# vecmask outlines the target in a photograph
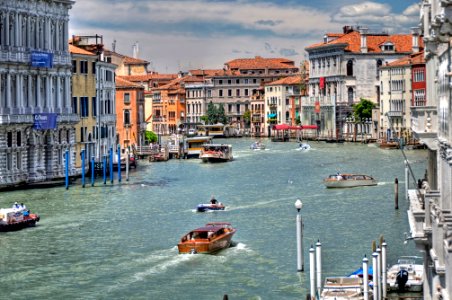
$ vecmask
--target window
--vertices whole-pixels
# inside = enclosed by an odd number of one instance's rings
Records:
[[[403,91],[404,89],[404,81],[402,80],[392,80],[391,82],[390,80],[390,85],[391,91]]]
[[[89,106],[88,97],[80,97],[80,116],[83,117],[88,117],[89,110]]]
[[[92,117],[97,116],[97,101],[96,97],[92,97],[92,116],[94,116]]]
[[[348,90],[348,102],[349,104],[353,104],[354,100],[354,92],[352,87],[349,87]]]
[[[77,62],[76,60],[72,60],[72,73],[77,73]]]
[[[416,68],[414,71],[414,82],[421,82],[425,81],[424,73],[423,69],[420,68]]]
[[[105,76],[105,80],[109,82],[113,82],[113,73],[111,71],[107,70],[106,69]]]
[[[96,62],[92,62],[92,74],[96,74]]]
[[[240,89],[236,89],[236,96],[239,97],[240,97]]]
[[[80,73],[83,74],[87,74],[88,72],[88,61],[80,61]]]
[[[240,104],[236,104],[236,110],[239,115],[240,112]]]
[[[80,142],[84,142],[84,129],[82,126],[80,129]]]
[[[78,106],[78,101],[77,97],[72,97],[72,112],[75,114],[79,113],[78,112],[78,108],[77,110]]]
[[[425,94],[425,89],[421,89],[419,90],[414,90],[414,106],[424,106],[426,105]]]
[[[7,135],[7,147],[12,147],[12,132],[8,132]]]
[[[128,110],[124,110],[124,125],[130,125],[130,111]]]
[[[249,83],[249,79],[244,79],[244,83],[247,84]]]
[[[350,59],[347,63],[347,76],[353,76],[353,61],[351,60]]]
[[[223,97],[223,90],[219,90],[219,97]]]
[[[126,104],[130,104],[130,93],[124,93],[124,103]]]
[[[228,104],[228,111],[229,113],[232,112],[232,104]]]
[[[244,95],[247,96],[249,95],[249,90],[247,89],[244,90]]]
[[[17,138],[16,142],[18,147],[21,147],[21,133],[19,130],[17,133]]]
[[[257,79],[254,78],[253,80],[253,84],[256,84],[257,83]]]
[[[236,79],[236,84],[240,84],[240,79]]]
[[[228,82],[229,86],[231,84],[231,80],[229,78]]]
[[[219,80],[218,83],[220,85],[224,84],[223,83],[223,80]]]
[[[230,89],[228,89],[228,97],[232,97],[232,90]]]

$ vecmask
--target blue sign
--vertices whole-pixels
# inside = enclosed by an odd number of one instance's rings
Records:
[[[33,129],[40,130],[55,129],[57,124],[57,114],[55,113],[42,113],[33,115],[34,121]]]
[[[32,51],[31,54],[31,65],[34,67],[53,68],[53,53],[44,52],[36,51]]]

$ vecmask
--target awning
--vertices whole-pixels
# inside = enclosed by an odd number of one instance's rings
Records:
[[[268,114],[268,118],[274,118],[278,115],[276,113],[274,114]]]
[[[280,124],[273,126],[273,129],[276,130],[295,130],[312,129],[317,129],[317,125],[305,125],[295,126],[291,126],[287,124]]]

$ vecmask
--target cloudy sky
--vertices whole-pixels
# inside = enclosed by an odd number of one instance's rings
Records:
[[[344,25],[363,26],[374,32],[409,33],[410,28],[419,24],[419,0],[380,0],[376,1],[342,0],[130,0],[76,0],[70,12],[70,34],[81,35],[99,34],[103,36],[105,46],[111,50],[112,44],[116,39],[116,52],[132,56],[133,45],[138,42],[139,58],[150,61],[149,70],[165,73],[174,73],[178,71],[197,68],[214,69],[222,68],[224,63],[232,59],[252,57],[259,55],[265,57],[284,57],[294,60],[297,65],[306,57],[305,46],[322,41],[323,35],[328,32],[341,32]]]

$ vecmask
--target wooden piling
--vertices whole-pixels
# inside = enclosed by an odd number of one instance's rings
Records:
[[[394,191],[395,192],[394,197],[395,205],[395,209],[398,209],[398,178],[395,178],[395,182]]]

